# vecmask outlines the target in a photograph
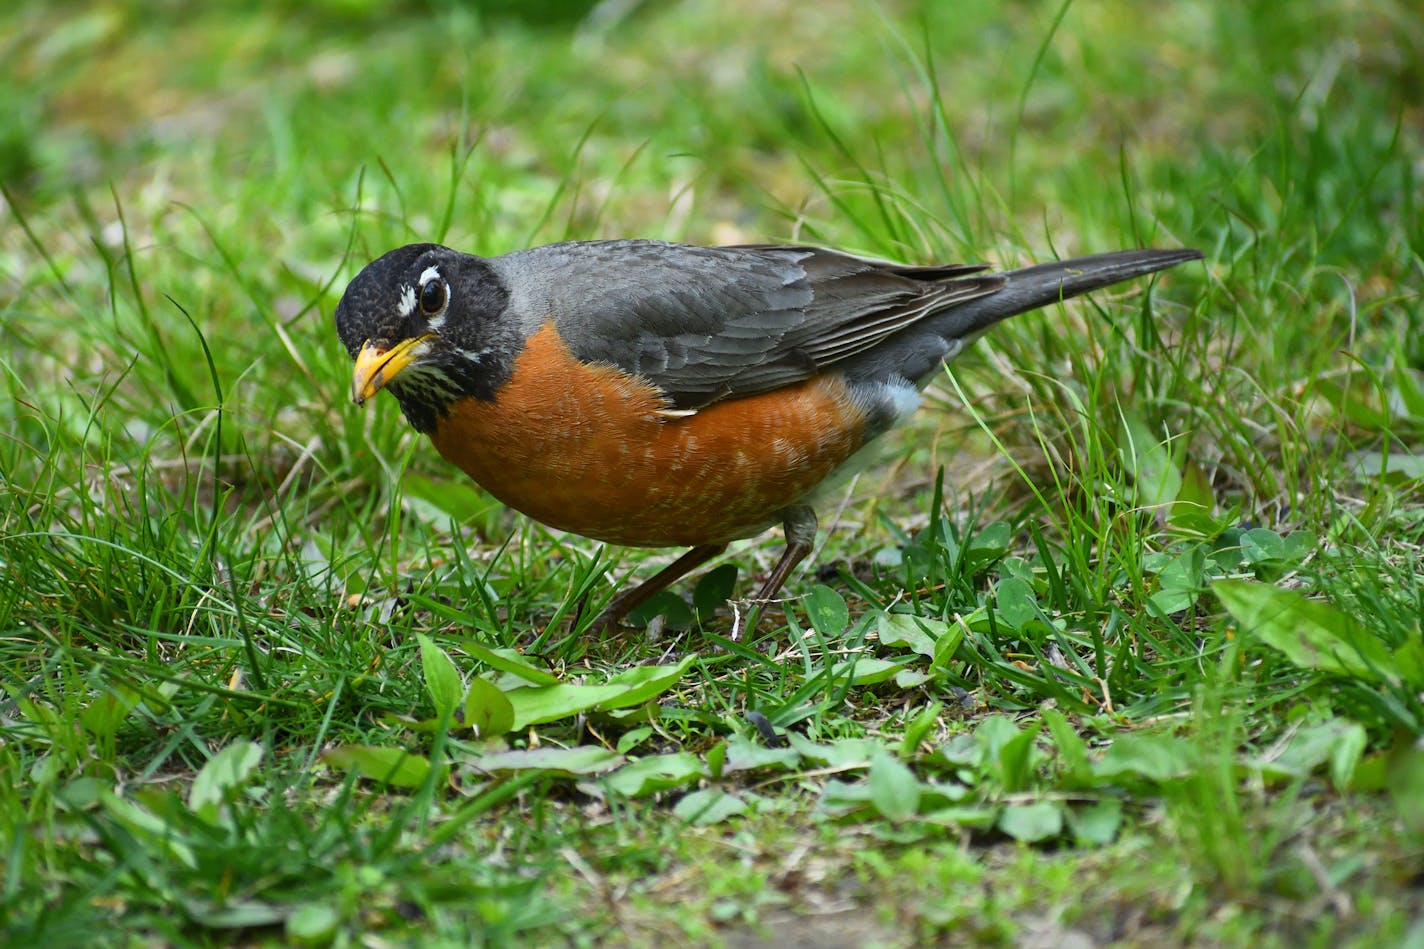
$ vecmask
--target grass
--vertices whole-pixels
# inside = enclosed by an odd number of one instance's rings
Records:
[[[1420,941],[1424,795],[1424,506],[1419,103],[1424,23],[1407,3],[1069,5],[799,4],[404,4],[357,1],[301,7],[11,4],[0,17],[1,115],[0,399],[0,933],[7,944],[671,944],[1018,942],[1415,945]],[[744,543],[665,599],[662,632],[589,641],[568,620],[667,556],[606,548],[515,517],[441,462],[384,398],[358,411],[346,402],[351,368],[329,318],[347,279],[396,243],[431,239],[485,254],[556,239],[630,234],[708,242],[810,240],[913,261],[960,258],[1004,265],[1141,244],[1202,246],[1209,261],[1003,325],[960,359],[880,463],[827,508],[817,558],[789,584],[793,599],[735,637],[728,591],[745,594],[780,550],[775,536]]]

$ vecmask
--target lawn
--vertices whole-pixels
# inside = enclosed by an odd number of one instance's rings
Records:
[[[17,2],[0,9],[0,431],[0,943],[7,945],[1164,945],[1424,945],[1424,104],[1424,17],[1406,0],[1209,3],[627,2]],[[966,261],[1006,267],[1131,246],[1201,247],[1207,259],[1004,323],[953,363],[876,463],[822,506],[818,550],[750,629],[747,598],[781,552],[779,531],[736,545],[616,636],[582,635],[597,608],[676,552],[620,549],[552,531],[503,508],[439,456],[385,395],[358,409],[331,314],[347,282],[376,255],[417,240],[489,255],[556,240],[619,235],[708,243],[814,242],[907,262]]]

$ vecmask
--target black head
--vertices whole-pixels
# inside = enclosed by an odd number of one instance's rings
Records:
[[[352,397],[359,405],[385,387],[396,396],[408,421],[418,430],[428,433],[456,400],[469,397],[488,400],[509,375],[511,358],[518,348],[518,327],[505,317],[510,292],[487,260],[433,244],[412,244],[393,250],[366,266],[348,286],[334,313],[338,335],[355,362]]]

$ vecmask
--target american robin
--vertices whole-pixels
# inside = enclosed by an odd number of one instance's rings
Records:
[[[502,502],[552,527],[619,545],[692,548],[653,577],[614,598],[591,628],[601,630],[737,540],[782,523],[787,544],[758,597],[770,600],[812,548],[817,490],[917,407],[921,388],[971,341],[1001,319],[1201,257],[1199,250],[1135,250],[1077,258],[994,274],[977,265],[906,266],[815,247],[762,245],[703,247],[639,239],[558,243],[485,259],[431,243],[398,247],[368,265],[352,280],[334,313],[339,336],[355,362],[352,395],[358,406],[384,388],[394,394],[411,426],[430,437],[438,451]]]

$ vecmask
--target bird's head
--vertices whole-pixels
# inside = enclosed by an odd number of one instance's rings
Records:
[[[393,250],[366,266],[348,286],[334,313],[338,335],[355,362],[351,397],[359,406],[385,387],[394,394],[411,424],[420,431],[429,433],[453,403],[466,397],[489,399],[508,376],[516,328],[505,317],[509,301],[508,289],[487,260],[433,244],[412,244]]]

